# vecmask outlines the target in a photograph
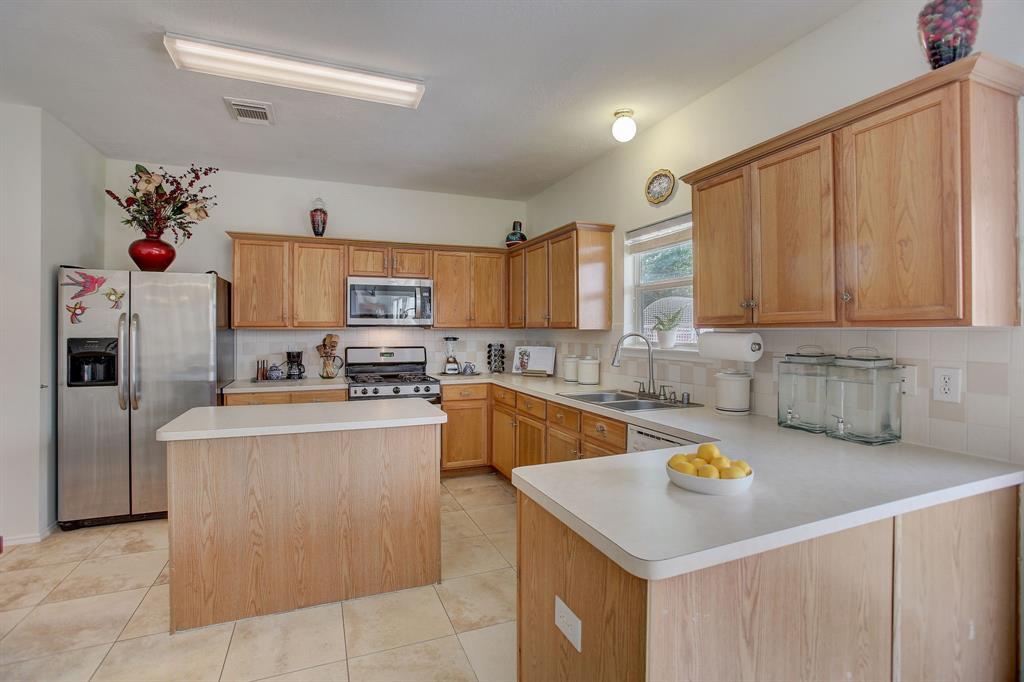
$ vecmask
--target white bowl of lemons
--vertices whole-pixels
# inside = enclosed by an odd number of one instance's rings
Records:
[[[744,460],[732,460],[721,453],[716,445],[712,443],[700,444],[696,453],[688,454],[681,453],[672,456],[666,464],[666,472],[672,483],[682,488],[698,493],[712,495],[734,495],[744,492],[750,488],[754,479],[753,471]]]

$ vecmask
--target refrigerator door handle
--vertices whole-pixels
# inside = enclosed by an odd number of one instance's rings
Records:
[[[118,320],[117,327],[117,343],[118,351],[117,360],[118,364],[117,371],[117,396],[119,407],[122,411],[128,410],[128,359],[127,324],[127,313],[121,313]]]
[[[130,400],[132,410],[138,410],[140,402],[139,377],[140,352],[139,347],[139,316],[137,313],[132,315],[129,325],[129,343],[131,351],[130,374]]]

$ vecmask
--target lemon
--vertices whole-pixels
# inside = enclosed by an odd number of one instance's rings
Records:
[[[698,456],[696,453],[690,453],[692,454],[687,454],[686,457],[687,461],[691,462],[692,463],[696,458],[697,460]]]
[[[695,457],[694,459],[690,460],[690,463],[698,469],[702,466],[709,464],[707,461],[699,457]]]
[[[732,466],[742,469],[744,471],[745,475],[749,475],[751,472],[751,467],[743,460],[732,460]]]
[[[725,468],[720,471],[720,477],[723,479],[739,479],[744,478],[747,474],[740,468],[736,466],[731,466]]]
[[[703,459],[707,462],[713,461],[713,459],[721,454],[717,446],[712,443],[705,443],[700,445],[699,445],[697,453],[699,457]]]
[[[699,467],[697,474],[699,477],[719,479],[721,474],[717,468],[709,464],[705,464]]]
[[[680,462],[670,463],[669,466],[674,470],[681,473],[693,476],[698,476],[698,471],[691,463],[684,461]]]
[[[720,470],[723,470],[730,467],[731,463],[729,459],[723,455],[719,455],[710,462],[711,465],[714,466]]]
[[[669,459],[667,463],[669,467],[675,468],[677,464],[682,463],[688,463],[687,455],[683,454],[676,454]]]

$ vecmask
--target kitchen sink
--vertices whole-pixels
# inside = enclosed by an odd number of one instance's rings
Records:
[[[608,408],[626,412],[646,410],[671,409],[677,409],[689,407],[700,407],[701,405],[697,403],[682,404],[674,402],[656,399],[638,399],[635,393],[621,391],[603,391],[590,393],[558,393],[562,396],[588,403],[601,405]]]
[[[619,401],[632,400],[636,398],[635,394],[621,391],[600,391],[602,392],[572,394],[568,393],[561,393],[560,395],[585,402],[599,404],[615,401]]]

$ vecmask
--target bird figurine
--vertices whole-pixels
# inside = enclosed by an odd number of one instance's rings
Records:
[[[77,324],[81,323],[84,312],[88,309],[82,302],[77,302],[65,306],[66,310],[70,313],[70,324]]]
[[[102,276],[94,276],[82,271],[75,271],[79,278],[77,279],[71,275],[67,275],[68,282],[61,283],[61,286],[76,286],[80,289],[71,296],[71,300],[77,299],[96,293],[105,282],[106,278]]]
[[[112,287],[103,294],[106,299],[111,302],[111,309],[120,310],[122,307],[122,300],[125,295],[126,291],[119,291]]]

